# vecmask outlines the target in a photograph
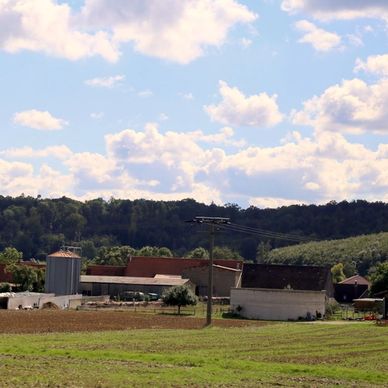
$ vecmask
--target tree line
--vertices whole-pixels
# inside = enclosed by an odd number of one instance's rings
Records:
[[[388,204],[377,202],[357,201],[336,203],[332,202],[325,205],[296,205],[271,209],[262,209],[252,206],[244,209],[235,204],[217,205],[206,205],[191,199],[176,201],[131,200],[111,199],[107,201],[100,198],[82,202],[65,197],[54,199],[27,196],[11,197],[0,196],[0,251],[11,246],[22,252],[25,259],[34,258],[44,260],[46,256],[65,244],[69,245],[76,244],[81,246],[86,257],[91,259],[96,257],[101,247],[128,246],[138,249],[147,246],[167,247],[175,256],[182,256],[192,249],[208,246],[208,234],[206,228],[184,222],[198,215],[207,216],[229,217],[236,224],[278,232],[294,234],[319,239],[338,239],[353,236],[388,231]],[[267,251],[289,245],[288,241],[274,240],[236,233],[221,232],[216,235],[216,245],[230,248],[247,260],[255,261],[259,247],[262,251],[260,255],[265,256]]]

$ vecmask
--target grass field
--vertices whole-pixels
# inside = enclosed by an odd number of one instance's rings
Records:
[[[334,323],[330,324],[310,323],[279,323],[261,326],[229,327],[215,327],[203,329],[138,329],[115,331],[25,334],[0,334],[0,386],[14,387],[33,386],[107,387],[156,386],[220,386],[224,387],[293,386],[318,387],[325,386],[367,387],[388,386],[388,328],[377,326],[371,323]],[[155,317],[147,316],[151,320]]]

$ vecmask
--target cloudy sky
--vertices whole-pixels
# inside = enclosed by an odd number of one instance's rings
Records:
[[[320,203],[353,199],[388,200],[388,0],[103,0],[0,0],[0,195],[28,195],[54,198],[64,195],[81,200],[96,198],[194,199],[208,203],[236,203],[242,206],[274,207],[296,203]]]

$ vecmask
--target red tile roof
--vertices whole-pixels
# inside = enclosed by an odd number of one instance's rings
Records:
[[[128,262],[126,267],[115,266],[97,265],[88,266],[87,271],[87,275],[112,276],[150,277],[152,278],[156,275],[182,275],[184,270],[188,268],[207,266],[209,261],[205,259],[173,258],[133,256]],[[242,269],[243,264],[243,260],[233,260],[215,259],[213,264],[232,269]]]
[[[337,284],[348,284],[355,285],[356,283],[359,285],[365,285],[369,286],[370,284],[367,279],[359,275],[355,275],[342,281]]]

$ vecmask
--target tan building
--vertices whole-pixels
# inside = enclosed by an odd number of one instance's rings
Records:
[[[230,297],[231,288],[237,288],[241,287],[241,283],[242,273],[241,269],[237,269],[218,265],[213,265],[213,297]],[[206,296],[208,293],[208,276],[209,266],[202,266],[200,267],[196,267],[188,268],[183,271],[183,276],[191,280],[196,286],[196,294],[200,296]]]

